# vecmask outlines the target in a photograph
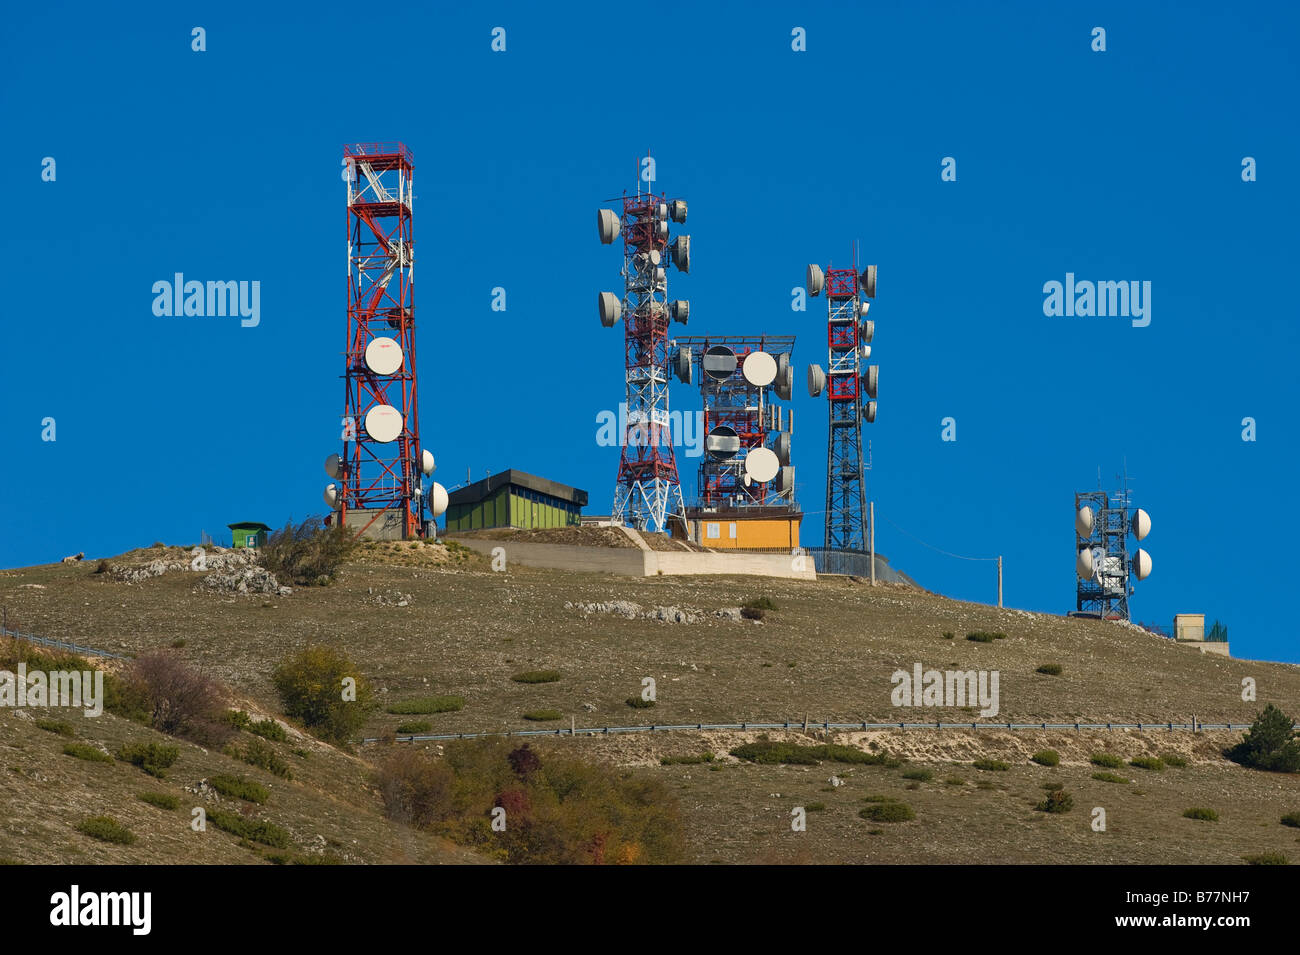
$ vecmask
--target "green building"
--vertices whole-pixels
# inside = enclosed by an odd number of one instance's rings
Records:
[[[588,492],[516,470],[506,470],[452,492],[449,496],[445,520],[447,533],[485,528],[510,527],[525,529],[553,528],[580,525],[581,510],[588,502]]]
[[[264,547],[267,542],[267,535],[271,528],[266,524],[258,522],[240,522],[227,525],[232,533],[233,548],[239,548],[243,547],[254,548]]]

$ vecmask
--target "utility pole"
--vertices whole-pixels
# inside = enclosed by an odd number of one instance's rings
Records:
[[[871,584],[874,588],[876,582],[875,548],[874,545],[874,500],[869,503],[869,523],[870,573]]]
[[[1002,554],[997,557],[998,581],[998,607],[1003,608],[1003,575]]]

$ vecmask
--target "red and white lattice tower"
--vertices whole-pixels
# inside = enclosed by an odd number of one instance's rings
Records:
[[[670,223],[684,223],[687,215],[686,201],[639,191],[634,195],[623,194],[621,216],[609,209],[599,209],[598,220],[601,241],[609,245],[621,234],[624,245],[624,292],[621,300],[615,293],[601,292],[598,301],[602,326],[611,327],[622,318],[625,330],[626,414],[618,416],[626,421],[612,512],[613,520],[644,530],[666,532],[670,517],[684,521],[685,510],[669,423],[669,322],[675,320],[685,323],[689,316],[689,302],[668,300],[667,273],[670,261],[680,272],[690,272],[690,236],[683,234],[670,241]]]
[[[404,145],[398,144],[354,144],[343,147],[347,187],[347,322],[343,454],[327,460],[327,471],[342,482],[341,490],[331,485],[325,500],[338,509],[340,522],[360,535],[407,539],[424,536],[421,474],[432,472],[432,457],[420,449],[413,290],[414,241],[412,233],[413,157]]]

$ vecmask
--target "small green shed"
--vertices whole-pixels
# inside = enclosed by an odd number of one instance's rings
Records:
[[[267,542],[267,535],[271,528],[266,524],[258,522],[240,522],[227,525],[232,532],[233,548],[260,548],[265,546]]]

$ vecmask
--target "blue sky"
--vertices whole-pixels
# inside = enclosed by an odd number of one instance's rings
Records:
[[[354,4],[135,4],[129,11],[60,3],[11,10],[2,43],[6,194],[2,484],[8,504],[0,567],[49,562],[69,553],[110,554],[157,540],[186,544],[235,520],[282,521],[322,510],[323,457],[337,448],[345,312],[342,143],[403,140],[415,155],[421,426],[445,484],[513,466],[588,489],[593,512],[609,512],[618,451],[595,445],[596,414],[622,400],[621,330],[600,328],[595,293],[620,287],[618,251],[597,241],[594,209],[633,185],[636,156],[653,151],[660,189],[690,201],[692,274],[670,276],[670,292],[693,303],[688,332],[797,334],[794,453],[808,545],[821,542],[826,408],[801,388],[805,363],[825,360],[823,303],[790,310],[808,261],[845,263],[856,239],[879,273],[874,357],[881,369],[879,420],[871,427],[879,549],[926,586],[958,598],[994,600],[994,565],[948,559],[894,528],[958,554],[1005,557],[1007,604],[1056,613],[1074,608],[1072,495],[1128,469],[1137,502],[1151,513],[1154,572],[1134,596],[1134,618],[1168,625],[1174,612],[1202,612],[1229,625],[1234,655],[1300,661],[1290,618],[1296,380],[1291,288],[1297,251],[1296,9],[1281,3],[1234,10],[1219,4],[661,4],[651,14],[605,4],[420,5],[364,14]],[[193,279],[260,281],[262,322],[153,316],[151,284],[178,271]],[[1151,322],[1043,315],[1044,282],[1078,279],[1151,281]],[[695,390],[674,385],[674,408],[694,407]],[[957,441],[941,442],[941,419],[956,418]],[[1257,159],[1258,181],[1241,181],[1245,156]],[[945,156],[957,160],[957,181],[940,181]],[[206,29],[206,52],[190,50],[194,26]],[[56,159],[57,180],[41,181],[42,158]],[[1257,420],[1257,441],[1242,441],[1242,418]],[[490,310],[496,286],[507,289],[507,311]],[[1106,28],[1106,52],[1090,49],[1095,26]],[[55,418],[57,441],[41,441],[43,418]],[[489,47],[496,26],[507,30],[504,54]],[[807,51],[791,50],[793,28],[806,29]],[[696,466],[682,462],[689,497]]]

